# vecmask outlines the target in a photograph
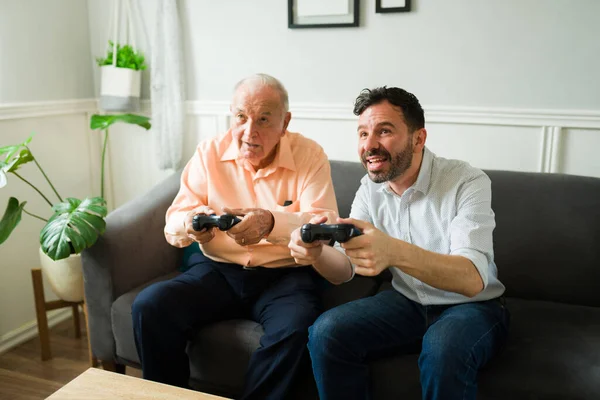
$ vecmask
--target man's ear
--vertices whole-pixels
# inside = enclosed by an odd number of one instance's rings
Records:
[[[283,127],[282,136],[284,135],[286,131],[292,116],[291,112],[286,112],[284,119]]]
[[[425,128],[422,128],[414,132],[413,137],[413,147],[415,152],[421,152],[423,149],[425,145],[427,136],[427,132]]]

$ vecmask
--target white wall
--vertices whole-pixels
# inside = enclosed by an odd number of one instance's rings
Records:
[[[33,132],[37,133],[30,147],[63,197],[83,197],[97,192],[95,164],[95,159],[90,153],[96,141],[87,129],[89,112],[95,110],[95,101],[83,100],[94,97],[92,60],[90,51],[87,6],[85,2],[78,0],[0,0],[0,147],[22,142]],[[22,221],[8,240],[0,246],[0,352],[37,333],[30,268],[39,268],[38,246],[42,222],[23,214]],[[11,174],[8,185],[0,190],[0,213],[4,213],[9,197],[13,196],[22,201],[29,201],[25,209],[46,217],[51,215],[50,209],[39,195]],[[32,163],[22,167],[22,175],[36,184],[53,200],[52,193]],[[49,313],[51,324],[61,318],[61,311]],[[47,300],[55,299],[46,280],[45,284]]]
[[[332,159],[355,160],[355,118],[351,112],[354,99],[362,88],[383,85],[403,86],[417,95],[425,108],[430,147],[441,156],[464,159],[481,168],[552,172],[600,176],[600,162],[592,150],[600,145],[600,29],[595,19],[600,13],[600,1],[541,0],[489,2],[458,0],[450,2],[413,1],[413,10],[408,13],[376,14],[374,0],[361,0],[360,28],[287,29],[287,2],[280,0],[245,1],[179,0],[187,71],[188,125],[185,154],[189,156],[196,141],[216,134],[226,128],[228,120],[225,116],[232,86],[242,77],[255,72],[267,72],[281,79],[288,88],[293,116],[290,127],[318,140]],[[156,168],[151,157],[155,152],[151,133],[134,132],[124,127],[112,141],[115,204],[120,205],[163,178],[166,173]],[[106,27],[109,11],[103,0],[88,0],[92,49],[94,54],[103,52],[107,37]],[[145,23],[138,24],[138,41],[147,52],[152,42],[157,0],[134,0]],[[135,158],[139,169],[126,167],[132,147],[139,150]]]
[[[292,103],[318,102],[351,104],[361,88],[385,84],[403,87],[416,94],[424,105],[584,109],[600,109],[600,25],[596,22],[600,12],[598,0],[507,0],[494,2],[473,0],[431,1],[413,1],[413,11],[406,13],[375,14],[375,0],[361,0],[361,27],[328,29],[287,29],[287,0],[248,0],[179,0],[187,64],[188,98],[192,100],[229,100],[230,87],[240,78],[253,72],[268,72],[281,79],[289,90]],[[106,45],[108,8],[106,0],[88,0],[93,54],[101,53]],[[156,0],[134,0],[141,7],[150,39],[155,18]]]
[[[93,61],[91,56],[86,2],[79,0],[0,0],[0,103],[38,102],[51,100],[89,98],[94,96],[92,67]]]
[[[330,102],[351,104],[360,89],[378,85],[400,86],[416,94],[424,105],[492,106],[538,108],[600,108],[600,80],[598,76],[600,69],[600,28],[596,22],[600,11],[600,2],[593,0],[572,1],[564,0],[514,0],[490,2],[473,0],[433,1],[415,1],[414,11],[408,13],[378,14],[374,12],[374,0],[362,0],[361,5],[361,28],[291,30],[287,28],[287,2],[278,0],[259,1],[184,1],[185,26],[189,34],[186,48],[194,78],[190,83],[190,99],[228,99],[226,90],[237,78],[256,71],[267,71],[282,79],[290,91],[292,102]]]

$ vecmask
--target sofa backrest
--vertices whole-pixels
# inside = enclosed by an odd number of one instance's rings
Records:
[[[600,200],[600,179],[573,175],[503,171],[486,171],[492,182],[492,207],[496,216],[496,228],[494,232],[494,251],[500,279],[507,288],[506,296],[594,306],[600,306]],[[365,172],[360,163],[354,162],[331,161],[332,177],[341,217],[348,216],[355,193]]]
[[[507,296],[545,300],[593,306],[600,306],[600,201],[600,179],[573,175],[500,171],[486,171],[492,182],[492,207],[496,215],[496,228],[494,232],[495,257],[500,279],[507,287]]]
[[[358,162],[339,161],[331,160],[330,162],[332,179],[337,201],[340,217],[346,218],[349,216],[352,203],[356,193],[360,185],[360,180],[366,173],[366,172],[362,165]]]

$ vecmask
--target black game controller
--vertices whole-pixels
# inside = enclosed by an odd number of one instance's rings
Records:
[[[200,231],[206,228],[217,227],[219,230],[224,231],[228,230],[241,221],[242,220],[231,214],[225,214],[218,216],[214,214],[210,215],[206,215],[198,214],[193,217],[192,224],[194,231]]]
[[[352,238],[363,234],[352,224],[304,224],[301,228],[301,239],[306,243],[311,243],[317,240],[325,240],[336,241],[340,243],[346,242]]]

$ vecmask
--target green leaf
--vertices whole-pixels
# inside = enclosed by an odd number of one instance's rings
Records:
[[[25,164],[34,160],[33,156],[28,148],[23,148],[18,155],[15,156],[9,163],[7,167],[7,172],[13,172],[17,170],[21,165]]]
[[[7,240],[10,235],[19,223],[21,219],[23,209],[27,202],[20,203],[15,197],[10,197],[6,210],[0,222],[0,244]]]
[[[132,114],[121,114],[103,115],[95,114],[91,116],[90,125],[91,130],[104,130],[108,128],[113,124],[119,122],[137,125],[146,129],[147,130],[151,128],[150,118],[144,116]]]
[[[104,233],[106,225],[104,218],[107,214],[106,201],[100,197],[87,198],[82,201],[74,198],[67,198],[65,202],[54,205],[55,213],[40,233],[40,242],[42,249],[51,259],[56,260],[67,258],[71,253],[71,246],[74,253],[77,254],[94,244],[100,235]]]
[[[142,53],[137,51],[130,45],[123,45],[117,44],[116,49],[117,54],[116,61],[116,66],[122,68],[128,68],[136,70],[141,70],[146,68],[146,67]],[[96,59],[99,66],[108,65],[112,65],[113,51],[114,49],[113,42],[109,40],[109,46],[105,58],[100,57]],[[143,58],[141,62],[135,62],[139,57]]]
[[[56,213],[60,214],[69,212],[72,210],[78,208],[82,201],[74,198],[67,198],[64,202],[53,205],[52,208],[55,212]]]
[[[26,147],[32,141],[34,134],[32,132],[31,136],[22,143],[18,145],[7,146],[0,148],[0,155],[6,154],[5,159],[5,163],[3,163],[4,166],[10,164],[11,160],[21,147]],[[19,163],[22,164],[28,161],[27,161],[23,161]],[[28,155],[32,157],[30,153]],[[18,167],[13,170],[15,170],[19,167]],[[29,160],[32,161],[33,159]]]
[[[0,147],[0,155],[8,153],[10,155],[6,156],[6,159],[8,159],[13,156],[15,152],[16,153],[21,146],[22,145],[14,145],[10,146]]]
[[[22,146],[26,146],[25,147],[32,141],[33,137],[35,134],[36,133],[32,133],[29,138],[25,140],[22,144]]]

